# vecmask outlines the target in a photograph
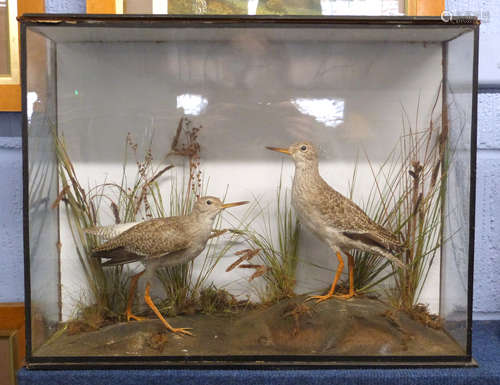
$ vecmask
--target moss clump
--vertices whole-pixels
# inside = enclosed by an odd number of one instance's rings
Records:
[[[120,321],[117,316],[108,311],[103,310],[98,304],[94,304],[89,306],[83,307],[79,310],[79,313],[75,320],[69,321],[66,325],[68,334],[70,335],[97,330],[105,326],[118,322]]]
[[[199,308],[202,313],[209,314],[225,312],[234,310],[237,306],[238,302],[234,296],[227,291],[223,289],[218,289],[212,285],[205,288],[200,291],[199,302]]]
[[[426,326],[435,329],[441,329],[443,323],[442,319],[439,315],[435,314],[431,314],[427,306],[420,303],[415,305],[410,309],[407,312],[412,319],[420,322]]]

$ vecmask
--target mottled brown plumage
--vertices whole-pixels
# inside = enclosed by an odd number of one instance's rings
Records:
[[[154,219],[139,223],[118,235],[94,250],[94,256],[114,259],[110,256],[109,251],[116,250],[122,250],[135,255],[137,259],[166,257],[172,253],[182,250],[186,250],[190,248],[198,249],[202,247],[204,242],[208,241],[208,236],[204,236],[206,232],[210,233],[211,228],[205,231],[197,226],[198,220],[194,215]],[[164,263],[168,264],[167,259]]]
[[[149,296],[149,287],[156,270],[161,267],[182,264],[190,261],[199,255],[204,249],[208,240],[211,236],[214,219],[219,212],[226,208],[248,203],[249,202],[240,202],[224,204],[216,197],[203,197],[198,199],[190,215],[153,219],[135,224],[126,229],[121,225],[120,229],[115,226],[88,229],[87,232],[109,240],[94,250],[91,256],[108,260],[102,264],[106,266],[122,264],[139,261],[144,264],[145,270],[133,277],[127,310],[127,318],[142,319],[131,313],[133,294],[139,278],[142,274],[147,282],[145,299],[148,304],[162,321],[171,331],[192,334],[183,328],[172,328],[161,315]],[[109,235],[118,233],[122,228],[126,230],[109,239]]]
[[[328,296],[313,296],[319,300],[323,300],[332,296],[339,276],[343,267],[343,262],[340,252],[344,252],[349,258],[350,288],[350,294],[344,297],[353,297],[353,257],[347,252],[352,249],[357,249],[385,257],[400,267],[405,265],[392,253],[402,250],[402,245],[395,235],[369,218],[359,206],[329,186],[319,173],[317,154],[314,144],[307,142],[301,142],[292,145],[287,149],[271,147],[269,149],[291,155],[295,163],[295,171],[292,189],[292,204],[301,222],[305,225],[322,240],[326,242],[337,255],[339,262],[339,267]]]
[[[142,222],[128,222],[124,223],[120,223],[106,226],[99,226],[90,228],[86,228],[84,231],[89,234],[97,236],[97,237],[105,240],[109,240],[119,235],[125,231],[138,224]]]
[[[317,211],[331,226],[340,231],[349,238],[359,240],[363,240],[370,244],[380,246],[385,249],[389,250],[400,251],[402,246],[397,237],[392,233],[368,217],[360,207],[329,186],[318,173],[315,183],[308,185],[309,189],[304,189],[299,186],[295,189],[297,193],[301,190],[305,192],[304,196],[298,194],[295,200],[304,200],[311,196],[315,196],[318,199],[310,205],[315,207]]]

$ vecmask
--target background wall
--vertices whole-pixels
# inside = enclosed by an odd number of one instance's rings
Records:
[[[493,0],[472,1],[468,0],[448,0],[446,8],[457,14],[474,13],[482,17],[480,55],[480,90],[478,112],[479,119],[476,224],[476,248],[475,271],[474,313],[475,319],[500,319],[500,286],[497,278],[500,274],[500,230],[496,224],[500,219],[500,200],[497,195],[500,188],[500,53],[494,48],[500,36],[500,2]],[[0,113],[0,259],[2,263],[0,273],[0,302],[23,301],[23,296],[22,215],[21,142],[19,137],[21,130],[21,118],[19,113]],[[56,13],[85,13],[85,0],[46,0],[46,11]]]

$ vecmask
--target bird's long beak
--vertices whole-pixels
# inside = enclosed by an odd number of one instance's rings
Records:
[[[250,203],[249,201],[241,201],[239,202],[227,203],[222,205],[222,209],[224,209],[237,206],[244,205]]]
[[[273,147],[266,146],[267,149],[278,152],[285,153],[283,154],[291,155],[291,152],[287,149],[283,148]]]

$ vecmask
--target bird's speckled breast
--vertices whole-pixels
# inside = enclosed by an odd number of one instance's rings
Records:
[[[197,255],[201,253],[206,246],[207,242],[210,236],[213,226],[214,219],[209,217],[205,218],[199,219],[197,225],[189,227],[190,245],[190,249]]]
[[[185,219],[186,223],[184,224],[187,235],[189,239],[188,247],[186,249],[167,255],[159,261],[153,262],[157,265],[166,266],[174,266],[180,264],[189,262],[197,257],[205,248],[208,240],[210,236],[213,224],[213,220],[209,218],[198,218],[191,216],[187,216]]]
[[[293,182],[292,191],[292,204],[301,223],[307,227],[321,239],[325,241],[328,237],[328,223],[325,223],[318,202],[319,187],[314,179],[300,170],[296,170]]]

